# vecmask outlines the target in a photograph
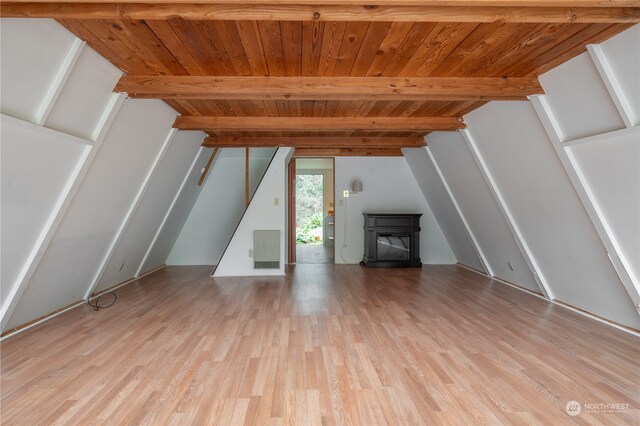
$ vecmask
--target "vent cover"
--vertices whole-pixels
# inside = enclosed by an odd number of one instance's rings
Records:
[[[280,269],[280,230],[254,230],[254,269]]]

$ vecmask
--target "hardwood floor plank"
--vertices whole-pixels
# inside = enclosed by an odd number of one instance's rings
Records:
[[[1,342],[1,404],[3,425],[112,423],[117,424],[397,424],[637,424],[640,417],[639,338],[456,266],[426,266],[421,270],[409,269],[383,270],[344,265],[308,264],[292,267],[286,277],[209,278],[211,267],[168,267],[118,290],[118,302],[112,308],[96,311],[83,305]],[[566,414],[564,405],[572,399],[583,403],[583,412],[574,418]],[[628,408],[610,411],[585,409],[585,404],[619,403]]]

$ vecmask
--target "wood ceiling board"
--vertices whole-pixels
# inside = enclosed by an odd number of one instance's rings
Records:
[[[528,75],[537,68],[531,65],[532,59],[553,50],[542,58],[548,62],[568,52],[573,52],[576,44],[583,47],[608,27],[614,33],[626,29],[628,25],[574,24],[569,25],[505,24],[426,24],[414,23],[393,54],[381,55],[386,62],[376,56],[383,48],[386,37],[377,46],[360,43],[358,51],[345,47],[357,42],[358,34],[349,30],[349,24],[344,33],[333,76],[366,76],[375,62],[377,72],[386,77],[405,76],[428,76],[437,67],[439,76],[456,77],[518,77]],[[119,21],[62,21],[65,25],[129,74],[146,75],[168,74],[165,70],[177,63],[189,63],[195,75],[265,76],[280,68],[265,61],[264,52],[270,48],[264,47],[258,31],[238,31],[238,26],[247,27],[248,23],[205,21],[198,24],[199,29],[191,22],[180,19],[173,19],[164,23],[163,31],[154,34],[176,58],[160,57],[141,59],[131,50],[138,52],[150,51],[138,38],[128,39],[123,36]],[[330,62],[322,48],[322,36],[327,23],[321,22],[307,24],[299,22],[292,25],[303,33],[301,41],[282,39],[285,68],[305,76],[317,76],[320,63]],[[358,68],[361,74],[353,74],[351,65],[360,57],[370,57],[375,56],[368,70]],[[216,52],[211,51],[211,42],[206,41],[202,28],[209,28],[206,33],[217,34],[220,38]],[[159,25],[155,20],[137,24],[139,31],[146,27],[150,33]],[[520,31],[531,35],[519,43],[513,34]],[[296,49],[302,52],[296,60],[284,53]],[[482,56],[472,53],[480,46],[488,53]],[[353,23],[362,32],[369,23]],[[489,37],[491,44],[479,37],[471,37],[476,33]],[[262,23],[252,23],[250,27],[259,27]],[[530,52],[520,56],[515,51]],[[489,69],[482,68],[485,63],[490,65]],[[466,39],[477,40],[474,45]],[[147,63],[156,63],[151,69]],[[166,25],[170,26],[172,31],[167,31]]]
[[[465,128],[461,118],[453,117],[268,117],[246,116],[241,117],[197,116],[182,116],[177,118],[174,124],[175,128],[186,130],[239,131],[321,131],[360,130],[383,131],[414,131],[455,130]]]
[[[217,3],[202,4],[190,3],[65,3],[61,2],[35,3],[4,2],[0,13],[2,17],[21,17],[67,19],[159,19],[164,20],[176,17],[192,20],[223,20],[246,21],[266,20],[283,21],[326,21],[401,22],[474,22],[579,23],[640,23],[640,7],[560,7],[554,6],[534,7],[512,6],[411,6],[383,5],[376,6],[347,4],[331,5],[278,4],[246,4],[242,5]]]
[[[264,21],[189,20],[173,17],[167,20],[128,21],[119,16],[110,20],[100,19],[60,20],[64,25],[129,75],[158,77],[162,76],[281,77],[388,77],[407,78],[456,77],[535,78],[541,73],[583,52],[586,44],[601,42],[627,28],[632,24],[524,23],[502,22],[440,22],[294,21]],[[220,99],[193,99],[160,97],[185,116],[252,117],[459,117],[483,104],[486,98],[441,100],[436,97],[412,99],[412,95],[388,96],[383,92],[374,93],[367,87],[337,95],[318,90],[317,94],[298,94],[299,99],[288,98],[269,84],[270,95],[243,86],[236,90],[206,96],[220,96]],[[333,129],[333,136],[397,136],[400,131],[376,129]],[[270,135],[328,136],[330,130],[269,130]],[[216,130],[228,136],[260,136],[260,130]],[[324,96],[328,99],[306,99]]]

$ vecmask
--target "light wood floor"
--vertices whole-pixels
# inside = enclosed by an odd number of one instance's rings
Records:
[[[288,278],[209,278],[210,267],[171,267],[118,290],[119,300],[114,307],[96,312],[87,307],[76,309],[2,342],[2,425],[115,423],[120,424],[357,424],[585,424],[640,423],[639,339],[509,287],[454,266],[425,267],[421,270],[370,270],[355,266],[298,265]],[[585,404],[629,404],[628,408],[611,414],[586,409]],[[565,404],[572,399],[582,403],[582,412],[574,418],[565,413]]]

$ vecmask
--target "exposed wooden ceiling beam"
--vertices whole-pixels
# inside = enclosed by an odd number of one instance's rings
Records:
[[[403,156],[402,152],[400,148],[296,148],[293,155],[295,157],[326,157],[349,156]]]
[[[191,99],[291,100],[383,100],[400,101],[405,100],[428,101],[481,100],[525,100],[527,96],[544,93],[537,78],[448,77],[279,77],[225,76],[123,76],[114,90],[127,93],[134,98]]]
[[[220,148],[216,147],[215,147],[205,167],[202,172],[201,176],[198,182],[199,187],[200,185],[201,187],[206,178],[210,168]]]
[[[466,5],[426,5],[386,3],[381,5],[345,4],[293,4],[278,2],[255,4],[236,4],[225,2],[188,3],[184,2],[153,2],[141,3],[119,2],[113,3],[76,1],[70,3],[49,1],[33,2],[3,2],[0,11],[1,17],[22,17],[68,19],[135,19],[164,20],[178,17],[194,20],[266,20],[289,21],[393,21],[416,22],[510,22],[533,23],[631,23],[640,22],[640,7],[595,7],[567,6],[576,2],[561,1],[553,3],[546,2],[541,7],[517,6],[504,2],[505,6],[478,6],[469,0]]]
[[[186,130],[223,131],[335,131],[342,130],[391,131],[409,132],[416,131],[455,130],[465,128],[461,118],[455,117],[249,117],[245,116],[239,117],[213,116],[181,116],[176,119],[173,127]]]
[[[349,0],[348,4],[359,5],[415,6],[456,6],[460,7],[483,6],[510,6],[514,4],[514,0]],[[637,6],[637,0],[517,0],[518,5],[529,7],[547,7],[551,6],[560,7],[630,7]],[[344,5],[346,0],[246,0],[242,2],[247,5],[316,5],[320,4],[327,5]],[[37,3],[41,4],[74,3],[108,4],[112,3],[133,4],[141,3],[141,0],[122,0],[115,2],[107,0],[12,0],[11,3]],[[154,3],[161,4],[237,4],[238,0],[155,0]]]
[[[247,146],[252,147],[284,147],[307,148],[390,148],[417,147],[426,146],[424,138],[412,137],[270,137],[217,137],[212,136],[205,138],[203,144],[205,147],[228,148],[243,147]]]

